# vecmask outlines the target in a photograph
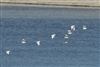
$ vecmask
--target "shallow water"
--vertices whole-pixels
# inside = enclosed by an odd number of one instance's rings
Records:
[[[49,8],[25,7],[13,7],[9,6],[11,7],[2,7],[2,10],[0,10],[2,13],[2,17],[0,27],[1,32],[0,35],[1,35],[0,42],[1,42],[0,47],[1,52],[0,53],[0,59],[1,67],[99,67],[100,61],[100,21],[98,13],[99,13],[99,10],[85,9],[68,9],[60,8],[62,9],[54,8]],[[68,39],[64,39],[64,36],[70,28],[71,25],[75,25],[76,29],[71,35],[68,35],[69,38]],[[52,34],[56,34],[55,38],[53,39],[49,38]],[[41,45],[39,46],[37,46],[36,41],[41,41]],[[84,25],[86,25],[87,29],[85,30],[82,29],[83,24]],[[23,38],[24,38],[26,42],[24,44],[22,43],[21,42]],[[10,52],[8,56],[6,53],[7,50],[10,50]],[[69,43],[64,43],[66,41]]]

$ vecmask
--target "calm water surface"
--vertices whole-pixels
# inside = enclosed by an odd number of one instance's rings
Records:
[[[98,9],[79,9],[53,8],[32,7],[13,7],[9,6],[4,7],[3,5],[0,10],[2,14],[1,13],[0,28],[0,43],[1,41],[0,48],[0,61],[1,67],[100,67],[100,18],[98,14],[100,13],[100,10]],[[75,25],[76,30],[70,35],[67,36],[70,38],[66,39],[64,37],[64,35],[67,34],[67,30],[70,30],[70,26],[73,25]],[[52,34],[56,34],[55,38],[53,39],[49,38]],[[36,41],[41,41],[41,45],[39,46],[37,46]],[[84,24],[87,28],[88,29],[84,30],[82,28]],[[21,43],[21,42],[24,37],[26,43]],[[6,52],[6,51],[10,51],[8,55]],[[66,41],[69,43],[64,43]]]

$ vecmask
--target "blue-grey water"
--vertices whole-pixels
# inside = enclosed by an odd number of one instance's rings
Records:
[[[1,16],[0,23],[0,66],[3,67],[100,67],[100,15],[99,17],[100,10],[98,9],[85,9],[71,8],[73,9],[67,8],[53,8],[33,7],[20,7],[2,6],[0,10],[1,14],[0,15]],[[75,25],[76,30],[70,35],[67,36],[70,38],[66,39],[64,37],[64,35],[67,34],[67,30],[69,30],[71,25]],[[53,39],[49,38],[52,34],[56,34],[55,38]],[[41,45],[39,46],[37,46],[36,41],[39,41],[37,40],[41,41]],[[23,44],[21,42],[23,38],[27,41],[25,42],[27,43]],[[87,28],[88,29],[84,30],[82,28],[84,24]],[[8,49],[10,52],[8,55],[6,52]],[[66,41],[69,43],[64,43]]]

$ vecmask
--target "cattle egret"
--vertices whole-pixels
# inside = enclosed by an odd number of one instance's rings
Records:
[[[38,41],[36,42],[39,47],[40,45],[40,41]]]
[[[23,38],[21,43],[24,44],[26,43],[26,40],[24,39]]]
[[[9,55],[11,51],[9,49],[8,51],[7,49],[6,54]]]
[[[56,34],[52,34],[51,37],[53,40],[55,38]]]
[[[68,34],[72,34],[72,31],[70,30],[68,30]]]
[[[87,28],[84,24],[83,26],[83,30],[86,30]]]
[[[75,25],[72,25],[71,28],[72,31],[75,31]]]

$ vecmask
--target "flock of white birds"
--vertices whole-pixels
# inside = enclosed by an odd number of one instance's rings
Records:
[[[66,39],[70,38],[67,36],[70,35],[77,29],[75,29],[75,25],[71,25],[70,30],[66,30],[68,31],[67,35],[66,33],[64,37]],[[21,41],[22,44],[26,44],[27,43],[26,39],[23,38]],[[36,41],[37,46],[40,46],[41,45],[41,41],[37,40],[39,41]],[[56,34],[53,34],[50,36],[52,40],[53,39],[56,37]],[[9,55],[11,54],[11,50],[6,50],[6,54]],[[85,30],[87,29],[87,26],[85,25],[83,25],[82,29]],[[64,42],[65,44],[69,42],[67,41]]]

